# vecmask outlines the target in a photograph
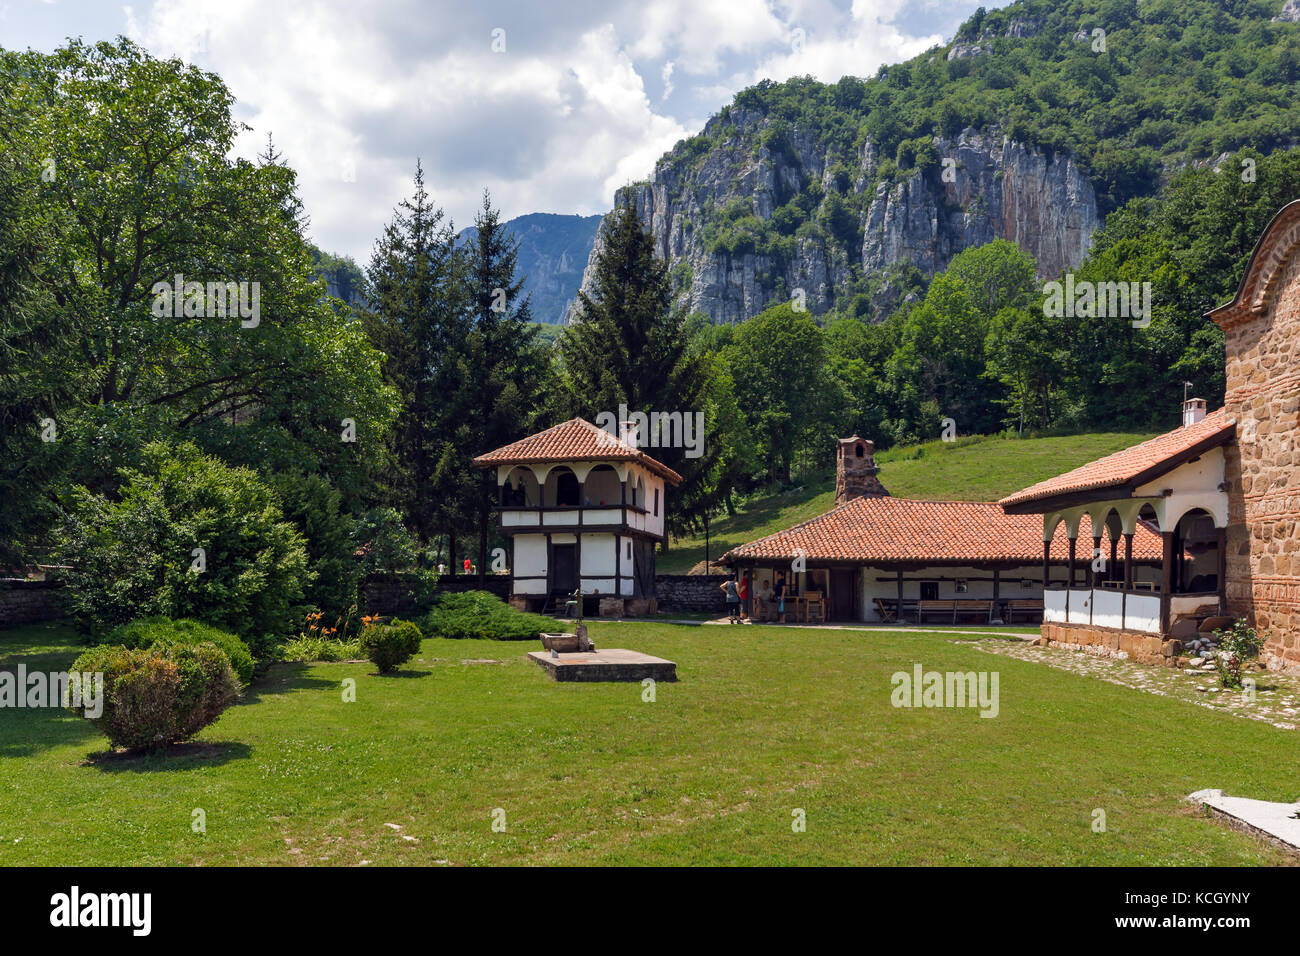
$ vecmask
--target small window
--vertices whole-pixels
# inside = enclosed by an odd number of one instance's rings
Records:
[[[653,512],[654,516],[658,516],[659,512],[659,490],[657,487],[654,492],[654,507]]]
[[[629,539],[626,543],[626,556],[629,561],[632,557],[632,549],[631,540]]]
[[[855,454],[857,458],[864,458],[864,447],[861,443],[856,446]]]

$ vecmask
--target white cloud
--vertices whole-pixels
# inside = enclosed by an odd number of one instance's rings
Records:
[[[741,88],[767,76],[779,79],[806,73],[832,82],[844,74],[869,75],[882,63],[898,61],[939,41],[938,35],[914,37],[889,24],[903,13],[929,15],[929,0],[854,0],[850,10],[835,0],[615,0],[595,14],[579,6],[480,10],[474,5],[395,0],[363,6],[348,0],[311,0],[286,5],[247,0],[158,0],[122,10],[125,31],[156,55],[178,55],[220,74],[237,98],[236,116],[254,128],[237,139],[236,153],[251,159],[264,147],[268,130],[298,177],[316,241],[327,249],[365,258],[396,203],[408,194],[417,155],[422,159],[433,198],[463,227],[468,224],[486,186],[507,218],[533,211],[606,212],[616,187],[649,176],[656,159],[677,140],[694,132]],[[663,92],[653,103],[642,77],[659,75]],[[506,30],[506,53],[492,52],[492,30]],[[791,46],[794,30],[803,30],[802,46]]]

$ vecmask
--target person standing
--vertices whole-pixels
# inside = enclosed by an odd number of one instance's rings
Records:
[[[749,576],[747,573],[741,577],[738,590],[740,616],[742,623],[751,623],[749,619],[747,611],[749,595]]]
[[[738,623],[739,596],[736,584],[734,578],[729,578],[719,586],[724,592],[727,605],[730,623],[734,624]]]
[[[779,575],[774,590],[773,597],[776,603],[776,608],[779,624],[785,624],[785,600],[786,586],[784,574]]]

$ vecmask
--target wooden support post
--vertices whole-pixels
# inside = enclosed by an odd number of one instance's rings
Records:
[[[1118,539],[1112,535],[1110,537],[1110,563],[1105,580],[1110,581],[1117,580],[1118,576],[1117,561],[1118,563]]]
[[[1069,623],[1070,611],[1070,593],[1076,580],[1075,579],[1076,537],[1069,537],[1068,545],[1067,583],[1065,601],[1066,623]]]
[[[1096,590],[1099,584],[1099,577],[1096,568],[1096,563],[1101,553],[1101,536],[1095,532],[1098,530],[1094,528],[1093,547],[1088,565],[1088,584],[1091,591],[1089,599],[1089,625],[1093,623],[1096,598]]]
[[[896,619],[899,624],[903,623],[904,594],[903,573],[901,568],[897,570],[897,608]]]
[[[993,582],[993,600],[989,612],[988,623],[993,623],[995,616],[1000,620],[1000,616],[997,612],[1000,595],[1000,569],[995,568]]]
[[[1226,527],[1221,527],[1217,529],[1216,539],[1217,543],[1217,576],[1218,614],[1223,615],[1227,614],[1226,593]]]
[[[1126,628],[1126,614],[1127,596],[1132,589],[1133,581],[1133,563],[1132,559],[1133,533],[1125,533],[1124,586],[1122,591],[1121,620],[1121,627]]]
[[[1173,582],[1174,548],[1174,532],[1165,530],[1162,534],[1163,545],[1162,568],[1162,578],[1160,608],[1161,617],[1160,626],[1161,637],[1167,636],[1170,628],[1171,600],[1171,594]]]
[[[1048,588],[1050,581],[1050,554],[1051,540],[1044,541],[1043,550],[1042,583],[1044,591]]]

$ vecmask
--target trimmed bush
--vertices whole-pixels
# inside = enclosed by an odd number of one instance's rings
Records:
[[[276,496],[252,469],[228,466],[191,445],[155,442],[143,447],[139,467],[120,471],[121,485],[109,496],[78,487],[71,492],[66,517],[58,530],[59,555],[71,568],[66,572],[68,604],[83,631],[97,636],[141,616],[195,617],[239,634],[260,657],[293,632],[301,615],[297,607],[312,579],[302,536],[284,517]]]
[[[163,642],[193,646],[209,642],[224,651],[236,675],[242,684],[247,685],[252,682],[254,671],[254,659],[249,648],[238,636],[192,619],[173,620],[162,616],[137,619],[115,628],[103,643],[123,646],[132,649],[146,649]]]
[[[458,639],[471,638],[501,640],[536,640],[542,631],[556,631],[560,627],[554,619],[542,615],[518,611],[491,593],[480,591],[459,592],[441,595],[421,623],[425,636]]]
[[[188,739],[216,720],[243,690],[224,651],[209,643],[194,645],[161,642],[143,650],[114,645],[97,646],[81,655],[73,665],[74,671],[104,674],[104,708],[99,718],[88,718],[105,735],[113,746],[134,749],[156,748]]]
[[[412,622],[394,620],[390,625],[372,624],[363,628],[361,636],[361,646],[371,661],[375,663],[381,673],[387,673],[395,669],[419,651],[422,634],[420,628]]]

